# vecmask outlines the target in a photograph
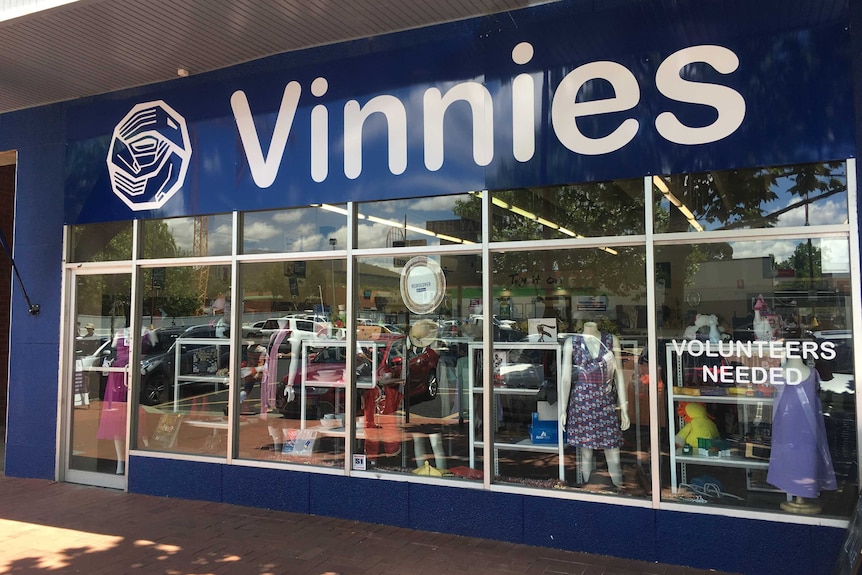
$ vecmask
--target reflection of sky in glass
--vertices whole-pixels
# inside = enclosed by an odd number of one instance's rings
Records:
[[[465,194],[412,199],[371,202],[359,204],[359,248],[369,248],[390,246],[393,240],[406,240],[407,244],[437,246],[445,243],[475,242],[480,227],[479,223],[455,213],[455,200],[466,202],[472,197]],[[369,218],[377,218],[389,224],[370,220]]]
[[[682,231],[679,227],[687,224],[679,219],[679,212],[689,219],[689,231],[756,228],[768,227],[767,218],[775,218],[771,226],[779,227],[844,224],[848,221],[845,164],[834,166],[826,164],[816,164],[688,175],[681,174],[663,178],[667,182],[663,187],[660,181],[654,189],[666,194],[661,200],[661,210],[676,217],[675,229],[658,231]],[[797,181],[801,174],[810,176],[809,192],[801,195],[799,188],[804,187]],[[766,198],[745,208],[744,203],[753,200],[761,193],[775,198]],[[705,189],[707,181],[712,190],[709,200]]]
[[[205,216],[208,221],[207,246],[207,255],[211,256],[220,255],[229,255],[231,251],[232,218],[230,214]],[[164,221],[178,248],[180,255],[193,255],[194,239],[194,218],[172,218]]]
[[[733,251],[733,260],[753,258],[758,258],[771,255],[777,264],[788,259],[800,244],[807,243],[807,239],[785,240],[742,242],[733,242],[729,244]],[[847,241],[842,239],[834,244],[830,243],[829,248],[823,251],[823,257],[829,257],[837,262],[843,257],[844,249],[847,249]],[[823,250],[826,242],[821,239],[812,239],[812,245],[815,249]]]
[[[330,243],[330,238],[336,239],[336,249],[346,248],[346,215],[317,207],[246,213],[243,222],[243,253],[307,252],[333,249]],[[337,205],[335,209],[343,211],[344,205]]]

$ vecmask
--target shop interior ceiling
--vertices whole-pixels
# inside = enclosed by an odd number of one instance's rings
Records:
[[[505,18],[508,11],[550,2],[543,0],[272,0],[82,0],[8,19],[17,4],[36,8],[55,3],[37,0],[12,2],[0,1],[0,113],[86,97],[206,72],[280,53],[496,13]]]

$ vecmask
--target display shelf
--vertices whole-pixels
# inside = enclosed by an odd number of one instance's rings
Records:
[[[539,379],[534,382],[537,365],[528,363],[508,364],[502,360],[512,352],[538,351],[542,353],[553,352],[556,366],[562,366],[562,344],[555,342],[495,342],[493,352],[499,359],[498,370],[505,381],[507,376],[514,385],[493,385],[491,391],[492,404],[490,412],[494,420],[495,439],[492,445],[494,474],[499,476],[499,451],[512,451],[550,453],[557,454],[559,479],[565,480],[564,434],[559,429],[557,442],[550,444],[535,444],[527,437],[516,442],[500,440],[496,435],[498,422],[498,400],[504,396],[532,398],[538,394],[540,385],[544,380],[544,371],[538,373]],[[477,396],[484,396],[486,390],[476,380],[478,361],[483,348],[481,343],[471,342],[468,347],[469,387],[469,415],[470,467],[475,468],[475,449],[484,449],[486,445],[485,441],[476,438],[476,420],[475,413]],[[558,400],[556,404],[557,426],[563,415],[563,401]],[[556,369],[557,389],[561,389],[560,375],[561,369]],[[493,373],[488,377],[493,379]]]
[[[346,369],[346,364],[334,363],[332,369],[319,371],[309,377],[309,363],[311,359],[311,350],[334,349],[343,349],[343,355],[346,361],[347,342],[343,340],[307,339],[302,341],[301,364],[300,403],[300,423],[301,429],[306,429],[307,395],[307,389],[315,387],[333,388],[337,391],[347,389],[350,383],[350,377],[344,377]],[[357,378],[356,385],[357,389],[369,389],[377,385],[377,368],[379,361],[379,349],[384,345],[379,342],[371,341],[357,341],[356,345],[364,349],[370,349],[373,368],[370,376]],[[338,436],[335,432],[327,435]],[[344,436],[343,427],[340,436]],[[327,430],[321,426],[320,430]],[[338,401],[336,396],[336,406]]]
[[[178,412],[180,408],[180,389],[184,384],[205,383],[212,383],[214,393],[228,386],[230,381],[228,376],[216,375],[219,369],[220,359],[223,354],[222,348],[230,349],[230,340],[223,338],[178,338],[174,347],[173,411]],[[198,371],[191,373],[181,373],[183,363],[182,359],[183,355],[188,353],[192,354],[191,358],[193,369]],[[190,350],[187,346],[191,346]]]
[[[672,391],[683,387],[685,354],[677,355],[670,345],[666,347],[666,366],[675,366],[668,373],[668,411],[670,437],[671,443],[684,424],[684,420],[677,413],[676,406],[680,403],[699,403],[704,404],[738,406],[737,421],[741,431],[746,432],[754,424],[765,419],[771,422],[771,414],[774,398],[770,396],[760,396],[744,394],[714,395],[692,395]],[[750,481],[751,470],[767,470],[769,465],[768,460],[744,457],[739,455],[721,456],[701,455],[697,453],[683,454],[681,448],[670,449],[670,471],[672,492],[677,493],[680,485],[687,483],[687,465],[694,465],[746,469],[747,489],[754,490]],[[715,352],[721,344],[703,343],[707,352]],[[755,415],[749,417],[751,409]],[[757,392],[753,388],[751,393]]]
[[[696,454],[682,454],[680,448],[677,448],[675,458],[678,463],[687,464],[706,465],[728,467],[736,467],[750,469],[768,469],[768,461],[764,460],[759,460],[737,456],[723,456],[719,457],[713,456],[707,456]]]

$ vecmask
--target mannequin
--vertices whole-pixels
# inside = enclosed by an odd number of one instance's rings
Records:
[[[579,448],[582,481],[587,482],[593,469],[593,453],[595,449],[603,449],[611,478],[615,486],[622,487],[622,473],[620,459],[621,430],[626,431],[630,425],[624,376],[619,359],[620,347],[618,337],[605,333],[600,333],[595,322],[585,322],[582,335],[574,335],[564,346],[564,366],[561,379],[561,398],[568,398],[568,406],[562,422],[568,435],[568,443]],[[566,364],[571,362],[570,371]]]
[[[784,376],[780,381],[773,382],[776,388],[773,411],[772,445],[767,481],[796,499],[781,503],[781,509],[794,513],[813,514],[820,512],[820,506],[814,502],[821,490],[836,490],[837,485],[827,440],[821,406],[818,394],[819,378],[817,371],[809,367],[798,357],[791,357],[783,364]]]
[[[113,440],[117,461],[116,474],[125,474],[126,403],[128,394],[127,371],[117,372],[112,371],[108,375],[97,435],[98,439]],[[129,329],[125,328],[116,332],[112,345],[116,350],[116,357],[111,366],[116,367],[124,367],[128,366],[130,336]]]
[[[424,441],[426,437],[433,452],[434,462],[434,467],[439,470],[446,470],[446,455],[443,446],[442,433],[438,432],[426,433],[411,433],[413,439],[416,464],[417,468],[422,468],[425,463],[429,463],[429,457],[425,447]]]

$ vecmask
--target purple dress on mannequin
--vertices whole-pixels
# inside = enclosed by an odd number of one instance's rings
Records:
[[[819,377],[816,369],[811,369],[808,377],[797,385],[778,385],[773,410],[772,445],[767,480],[771,484],[791,495],[808,498],[816,498],[820,491],[838,489],[829,450],[818,392],[819,386]]]
[[[125,372],[109,372],[107,380],[104,400],[102,406],[97,438],[111,440],[125,438],[126,430],[126,406],[128,391]],[[125,337],[120,336],[117,341],[116,350],[116,358],[111,367],[124,367],[128,364],[129,356],[128,342]]]

